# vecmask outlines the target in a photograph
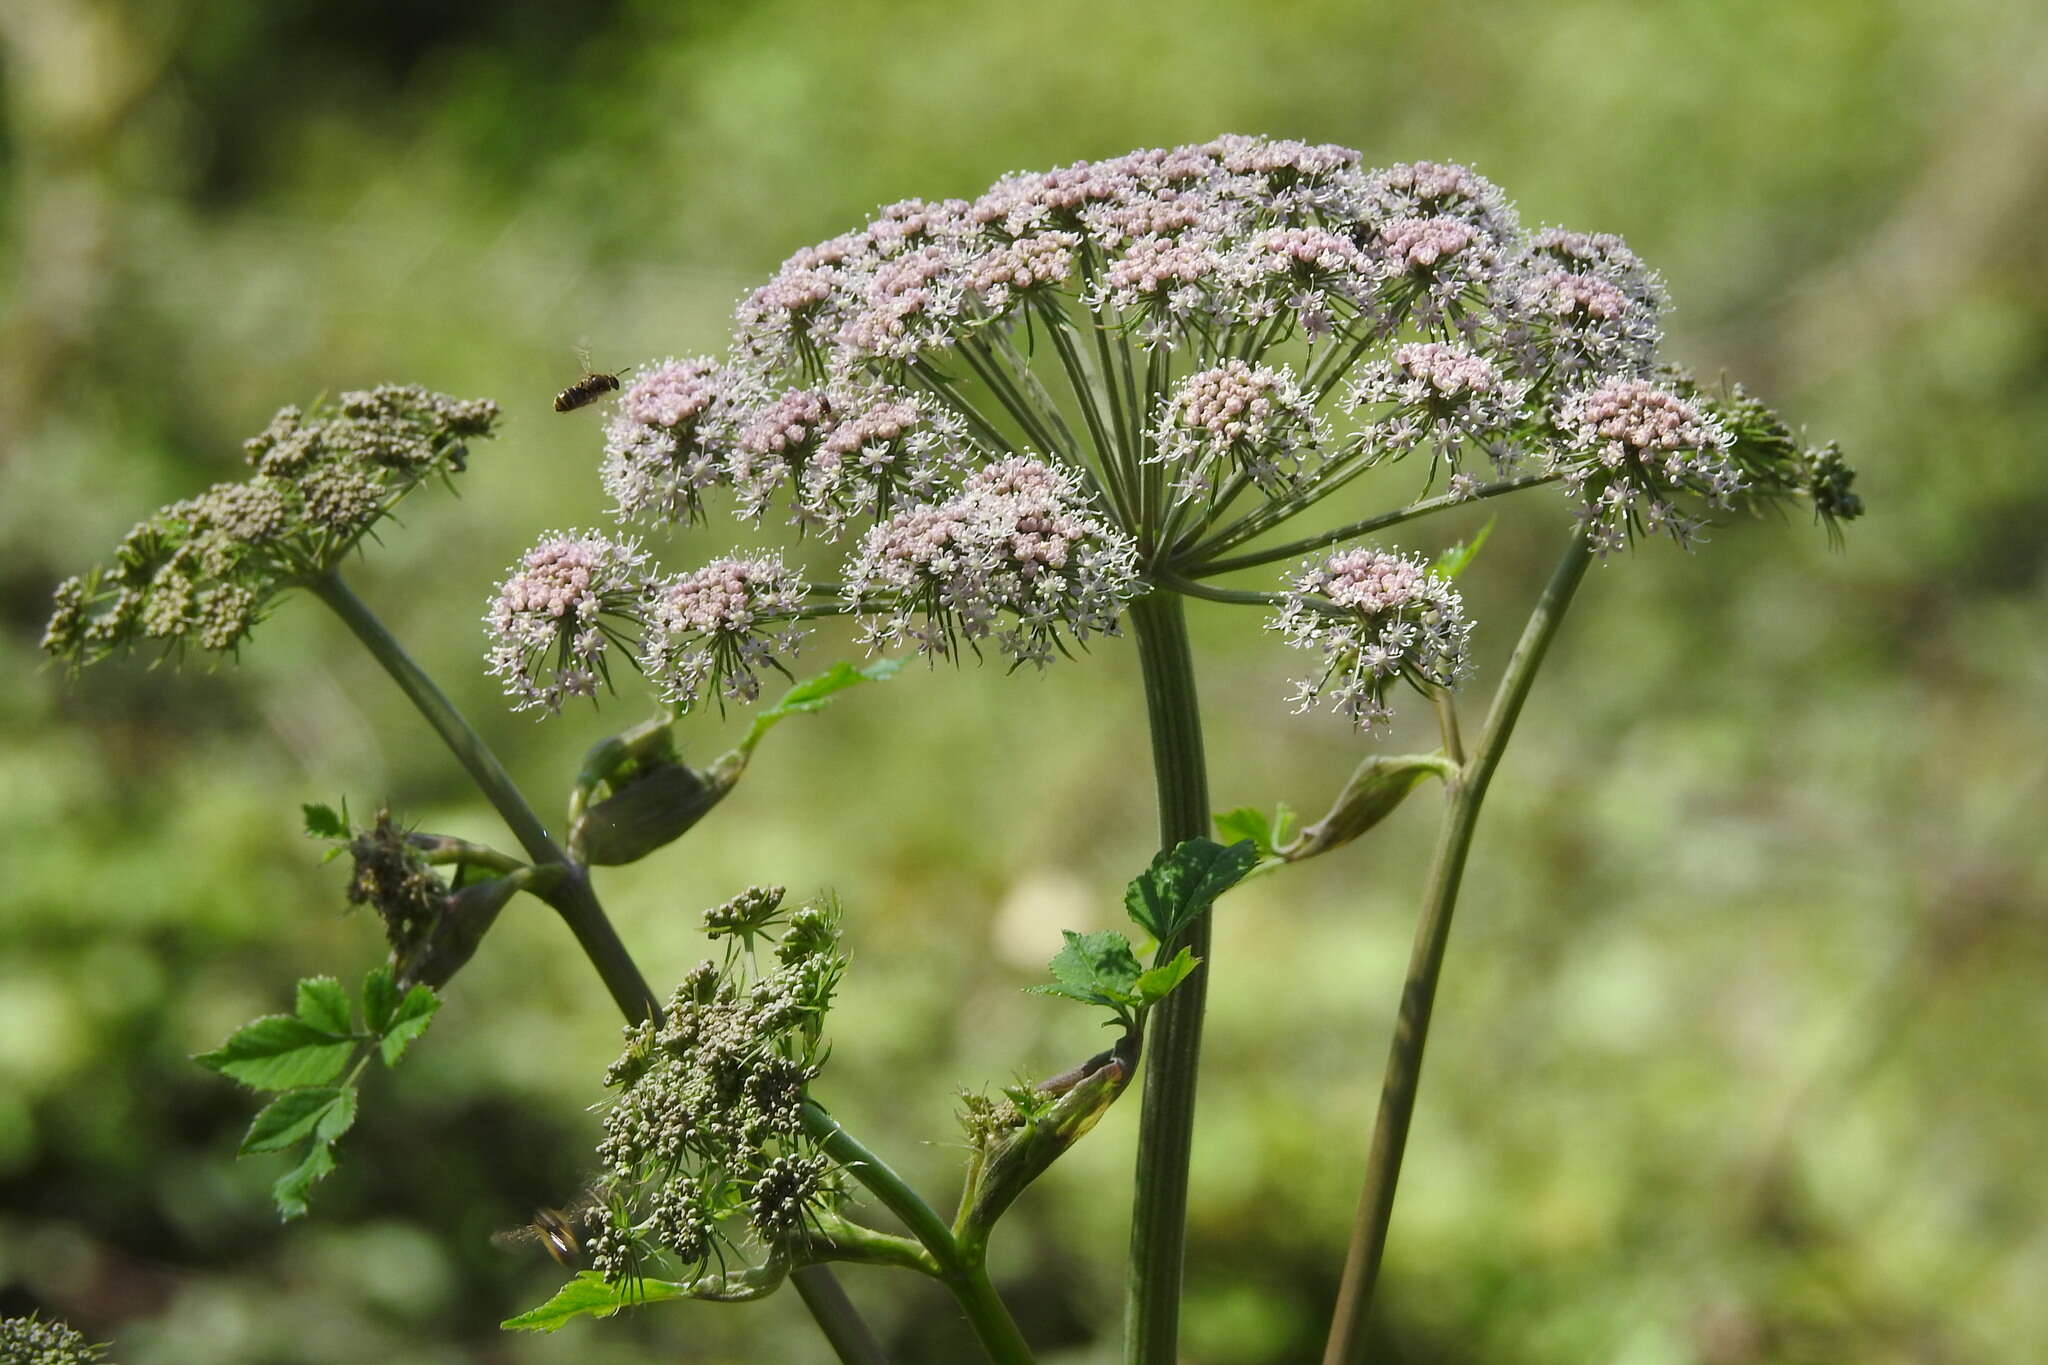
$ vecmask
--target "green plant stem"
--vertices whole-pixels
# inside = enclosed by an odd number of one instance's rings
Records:
[[[1125,1319],[1125,1361],[1132,1365],[1173,1365],[1176,1359],[1188,1181],[1197,1076],[1210,954],[1210,917],[1206,912],[1171,942],[1160,945],[1156,961],[1162,963],[1187,947],[1203,964],[1151,1013],[1136,1166]],[[1183,599],[1176,593],[1155,591],[1132,604],[1131,619],[1140,658],[1152,744],[1162,848],[1206,834],[1210,818],[1203,742]]]
[[[889,1365],[883,1349],[830,1270],[820,1264],[796,1268],[789,1279],[843,1365]]]
[[[1322,1365],[1352,1365],[1359,1357],[1364,1326],[1385,1247],[1399,1173],[1413,1111],[1439,974],[1465,865],[1482,802],[1541,663],[1593,556],[1582,536],[1575,533],[1532,612],[1511,657],[1472,755],[1445,783],[1446,809],[1425,893],[1386,1066],[1366,1173]]]
[[[627,1020],[636,1023],[658,1012],[654,997],[595,896],[584,868],[571,860],[550,835],[492,751],[430,677],[423,672],[365,603],[333,572],[310,581],[308,588],[341,618],[430,723],[507,824],[533,863],[562,865],[565,874],[546,899],[567,924]]]
[[[807,1100],[802,1110],[803,1125],[825,1152],[898,1217],[937,1264],[937,1276],[952,1294],[985,1352],[996,1365],[1031,1365],[1033,1355],[989,1279],[981,1256],[967,1254],[940,1217],[885,1161],[863,1145],[818,1104]]]
[[[450,700],[408,654],[365,603],[332,571],[309,582],[308,588],[344,622],[427,719],[504,820],[535,864],[560,867],[563,875],[545,898],[565,921],[626,1019],[634,1024],[660,1013],[654,996],[595,895],[586,870],[558,846],[497,758]],[[845,1365],[880,1365],[880,1349],[827,1268],[807,1267],[808,1290],[801,1280],[798,1288]],[[870,1353],[846,1353],[864,1339]],[[818,1313],[822,1303],[833,1320]]]

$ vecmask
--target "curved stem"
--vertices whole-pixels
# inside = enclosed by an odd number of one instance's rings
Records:
[[[1173,1365],[1176,1359],[1188,1180],[1197,1075],[1209,967],[1210,919],[1206,912],[1172,941],[1159,946],[1157,961],[1163,963],[1186,947],[1204,963],[1152,1011],[1137,1154],[1125,1320],[1125,1360],[1131,1365]],[[1157,591],[1134,602],[1130,612],[1142,669],[1151,734],[1162,847],[1206,834],[1210,819],[1204,751],[1183,601],[1177,593]]]
[[[365,603],[333,571],[308,581],[308,589],[341,618],[432,726],[504,820],[533,863],[563,862],[565,857],[495,755],[438,686],[423,672]]]
[[[940,1217],[888,1164],[857,1140],[817,1103],[806,1099],[802,1111],[802,1124],[823,1150],[900,1219],[937,1265],[937,1275],[958,1303],[978,1341],[995,1365],[1032,1365],[1032,1353],[989,1280],[981,1258],[963,1256],[961,1247]]]
[[[407,653],[365,603],[332,571],[308,582],[308,589],[342,619],[433,727],[504,820],[535,865],[560,864],[565,873],[545,898],[569,927],[627,1020],[636,1023],[657,1013],[655,999],[591,889],[586,871],[558,846],[497,758],[449,699]]]
[[[1439,974],[1474,829],[1483,800],[1542,660],[1593,557],[1582,535],[1575,532],[1533,611],[1506,668],[1474,753],[1446,783],[1446,809],[1430,873],[1389,1053],[1367,1168],[1322,1365],[1350,1365],[1359,1358],[1363,1329],[1385,1247],[1395,1192],[1414,1106]]]

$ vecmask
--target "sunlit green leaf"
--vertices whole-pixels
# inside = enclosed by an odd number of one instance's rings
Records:
[[[346,1035],[352,1032],[350,1002],[345,991],[334,978],[322,976],[300,980],[297,990],[296,1012],[298,1019],[329,1034]]]
[[[857,666],[841,661],[823,673],[798,682],[775,703],[756,715],[747,735],[739,746],[742,751],[750,751],[767,731],[785,717],[818,711],[837,693],[863,683],[886,680],[901,670],[902,660],[894,658],[882,658]]]
[[[325,804],[310,803],[302,806],[305,833],[312,837],[324,839],[345,839],[350,837],[350,830],[344,814]]]
[[[545,1303],[501,1323],[502,1329],[553,1332],[579,1316],[607,1316],[629,1306],[678,1298],[686,1295],[689,1286],[675,1282],[647,1279],[637,1279],[608,1284],[598,1272],[586,1270],[581,1272]]]
[[[1276,839],[1271,822],[1265,813],[1253,807],[1240,807],[1214,815],[1211,820],[1219,836],[1230,842],[1250,841],[1261,857],[1273,856]]]
[[[379,1045],[380,1054],[386,1066],[395,1066],[412,1040],[424,1033],[441,1002],[431,989],[424,985],[415,985],[400,1004]]]
[[[1475,559],[1493,531],[1497,518],[1490,518],[1470,542],[1461,542],[1448,548],[1437,556],[1431,566],[1432,571],[1447,578],[1457,579]]]
[[[311,1133],[344,1092],[336,1087],[310,1087],[284,1092],[256,1115],[239,1149],[240,1155],[277,1151],[293,1145]]]
[[[313,1026],[294,1016],[274,1015],[261,1018],[242,1028],[218,1049],[195,1057],[196,1062],[255,1089],[284,1090],[328,1084],[340,1075],[354,1049],[354,1042]]]
[[[274,1182],[273,1198],[282,1218],[289,1220],[302,1216],[307,1212],[309,1195],[312,1185],[332,1172],[336,1168],[330,1145],[323,1141],[315,1141],[299,1166]]]
[[[1192,973],[1200,962],[1187,948],[1183,948],[1169,962],[1142,972],[1135,982],[1136,993],[1145,1005],[1149,1006],[1168,994]]]
[[[1064,930],[1065,946],[1049,963],[1054,982],[1030,988],[1035,993],[1058,996],[1122,1011],[1141,1004],[1135,986],[1143,970],[1124,935],[1112,930],[1085,935]]]
[[[365,976],[362,994],[363,1012],[367,1030],[380,1035],[387,1031],[396,1015],[400,1000],[395,984],[392,968],[387,965],[378,965]]]
[[[1128,885],[1124,903],[1131,919],[1163,945],[1209,908],[1215,900],[1248,873],[1260,856],[1254,841],[1247,837],[1227,846],[1197,837],[1157,856],[1148,870]]]

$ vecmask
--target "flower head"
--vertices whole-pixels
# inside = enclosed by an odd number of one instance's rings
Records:
[[[794,622],[802,610],[806,588],[801,578],[772,553],[749,557],[729,556],[663,582],[652,591],[646,607],[646,630],[640,653],[641,666],[669,703],[686,712],[708,695],[751,703],[760,693],[759,671],[765,667],[786,672],[780,658],[794,653],[804,634]]]
[[[1218,467],[1240,472],[1261,487],[1289,487],[1300,469],[1304,451],[1316,448],[1325,436],[1314,404],[1287,369],[1252,365],[1232,357],[1219,366],[1192,374],[1164,399],[1155,426],[1155,460],[1179,467],[1178,486],[1189,496],[1213,491]]]
[[[1634,376],[1648,372],[1661,336],[1661,316],[1667,302],[1661,280],[1617,236],[1546,229],[1532,236],[1523,260],[1514,304],[1525,328],[1508,337],[1508,344],[1520,352],[1524,368],[1553,370],[1565,378],[1590,370]]]
[[[646,555],[633,540],[616,540],[599,533],[571,531],[547,536],[515,563],[484,616],[489,640],[488,673],[500,678],[517,711],[537,707],[557,712],[567,696],[594,696],[600,680],[609,679],[608,656],[613,645],[631,646],[630,630],[640,622],[647,588]]]
[[[1395,458],[1419,447],[1430,451],[1433,471],[1438,461],[1461,474],[1461,455],[1470,448],[1484,452],[1503,471],[1514,458],[1510,437],[1525,415],[1522,407],[1528,384],[1505,373],[1500,365],[1472,347],[1456,342],[1425,341],[1399,345],[1383,360],[1364,367],[1347,394],[1346,407],[1374,414],[1363,430],[1368,445]]]
[[[1722,507],[1745,485],[1729,454],[1731,434],[1698,403],[1643,379],[1621,379],[1574,392],[1561,403],[1556,419],[1564,442],[1549,454],[1549,468],[1562,476],[1565,490],[1578,504],[1578,514],[1594,547],[1605,554],[1626,546],[1639,531],[1667,533],[1681,544],[1689,544],[1699,530],[1700,521],[1673,502],[1675,494],[1692,493]]]
[[[105,1359],[105,1348],[88,1342],[84,1335],[63,1322],[44,1320],[32,1315],[0,1319],[0,1359],[11,1365],[97,1365]]]
[[[663,1257],[692,1274],[746,1237],[771,1257],[799,1250],[821,1217],[844,1203],[843,1177],[803,1129],[803,1095],[823,1056],[822,1027],[846,961],[838,945],[837,906],[825,899],[792,912],[779,911],[780,889],[753,888],[706,917],[718,933],[735,935],[724,963],[702,962],[677,984],[660,1022],[627,1027],[624,1051],[605,1073],[613,1092],[598,1150],[611,1215],[603,1235],[593,1241],[593,1261],[609,1280],[625,1279],[649,1257]],[[800,939],[808,948],[763,971],[753,964],[752,938],[807,912],[811,918],[801,934],[791,925],[782,942]]]
[[[1298,685],[1296,711],[1305,710],[1321,697],[1364,730],[1391,715],[1385,695],[1401,677],[1418,686],[1452,687],[1468,669],[1470,624],[1464,616],[1462,599],[1449,579],[1431,570],[1423,558],[1359,547],[1334,553],[1319,563],[1303,566],[1273,627],[1285,633],[1290,644],[1321,653],[1321,670]]]
[[[60,586],[42,646],[52,654],[81,665],[136,643],[155,642],[175,650],[192,645],[217,654],[236,650],[277,595],[331,571],[420,483],[464,470],[469,439],[490,434],[499,410],[487,400],[458,400],[414,386],[388,385],[345,393],[331,407],[281,409],[264,430],[243,446],[252,475],[163,508],[132,529],[116,548],[112,562]]]
[[[607,430],[602,480],[620,519],[643,519],[661,523],[698,520],[702,515],[702,497],[707,490],[726,481],[727,471],[723,455],[730,439],[729,403],[732,380],[714,361],[702,358],[665,360],[643,372],[623,391]]]
[[[866,639],[882,647],[906,640],[933,657],[956,657],[963,642],[972,649],[993,636],[1001,651],[1020,662],[1045,663],[1067,638],[1082,643],[1093,634],[1109,632],[1137,587],[1134,548],[1082,499],[1071,474],[1029,457],[1015,457],[974,471],[956,495],[942,504],[909,508],[871,529],[850,565],[849,597],[866,619]]]

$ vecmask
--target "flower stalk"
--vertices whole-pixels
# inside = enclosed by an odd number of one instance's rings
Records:
[[[332,571],[311,580],[307,587],[345,623],[425,717],[497,811],[535,864],[561,864],[565,873],[546,898],[568,926],[628,1022],[639,1022],[656,1012],[655,998],[597,899],[585,872],[557,845],[498,759],[450,700],[410,656],[367,605]]]
[[[1360,1358],[1363,1329],[1382,1260],[1441,969],[1453,915],[1481,805],[1544,656],[1594,555],[1585,535],[1575,532],[1537,603],[1506,668],[1476,749],[1446,780],[1444,812],[1388,1056],[1367,1168],[1322,1365],[1351,1365]]]
[[[814,1102],[805,1101],[802,1117],[805,1128],[821,1149],[897,1216],[931,1257],[936,1276],[952,1295],[993,1365],[1030,1365],[1034,1357],[991,1283],[979,1244],[962,1244],[935,1211],[904,1179]]]
[[[1131,1365],[1171,1365],[1176,1359],[1184,1251],[1188,1177],[1211,938],[1209,914],[1205,912],[1171,941],[1160,945],[1154,963],[1164,963],[1185,948],[1204,962],[1154,1010],[1150,1025],[1133,1195],[1133,1211],[1125,1311],[1125,1360]],[[1183,599],[1176,593],[1157,591],[1132,603],[1131,619],[1140,659],[1152,746],[1162,848],[1205,835],[1210,820],[1204,745]]]

